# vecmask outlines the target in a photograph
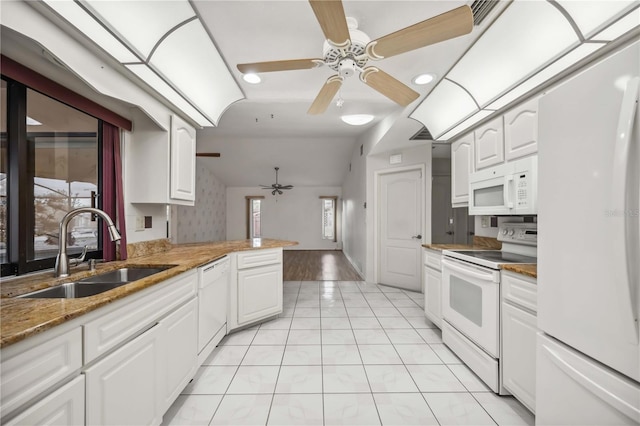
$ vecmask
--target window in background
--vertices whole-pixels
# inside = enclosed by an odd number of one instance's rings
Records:
[[[337,220],[336,215],[336,205],[337,197],[333,196],[321,196],[322,208],[322,238],[325,240],[337,241],[337,228],[336,224]]]
[[[247,238],[261,238],[262,234],[261,219],[262,212],[261,212],[263,196],[246,196],[247,204]]]

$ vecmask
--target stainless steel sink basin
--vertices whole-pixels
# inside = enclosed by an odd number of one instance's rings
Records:
[[[79,280],[79,282],[86,283],[125,283],[135,281],[163,271],[170,268],[172,266],[160,266],[158,267],[134,267],[122,268]]]
[[[63,284],[37,291],[18,296],[16,298],[79,298],[92,296],[118,287],[127,284],[127,282],[113,283],[97,283],[75,282]]]
[[[76,282],[71,282],[24,294],[16,297],[21,298],[79,298],[93,296],[152,275],[173,267],[174,266],[160,266],[156,267],[134,267],[122,268],[79,280]]]

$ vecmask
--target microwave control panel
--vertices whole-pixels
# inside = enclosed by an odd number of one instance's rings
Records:
[[[519,208],[528,207],[528,177],[526,173],[521,173],[517,175],[516,184],[516,207]]]

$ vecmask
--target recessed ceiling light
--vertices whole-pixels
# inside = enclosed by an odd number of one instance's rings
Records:
[[[261,82],[261,79],[259,75],[252,73],[248,73],[243,75],[243,79],[247,82],[251,84],[257,84]]]
[[[429,83],[434,80],[435,76],[434,74],[430,73],[425,73],[415,76],[412,81],[414,84],[421,85],[425,85]]]
[[[374,119],[374,116],[369,114],[354,114],[352,115],[345,115],[341,116],[342,121],[348,124],[356,126],[358,125],[362,125],[366,124],[370,122]]]

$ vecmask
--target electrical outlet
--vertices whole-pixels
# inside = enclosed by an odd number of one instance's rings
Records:
[[[490,223],[490,218],[486,216],[482,216],[481,219],[481,226],[482,228],[486,228],[489,227]]]
[[[143,231],[145,228],[145,221],[144,216],[136,216],[135,229],[137,231]]]

